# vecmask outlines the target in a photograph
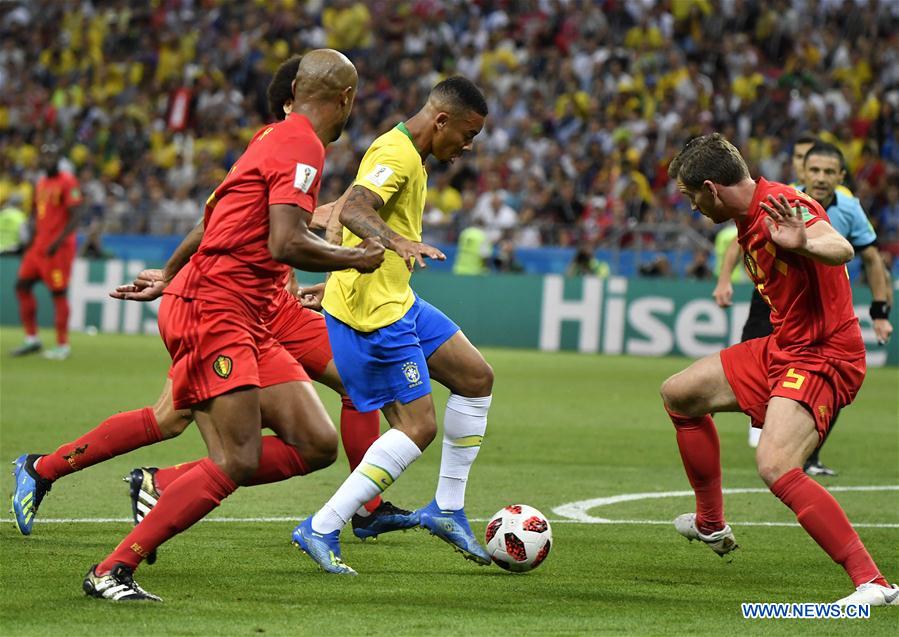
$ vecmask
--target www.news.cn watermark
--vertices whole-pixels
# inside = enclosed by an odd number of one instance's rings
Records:
[[[834,603],[741,603],[741,612],[744,619],[868,619],[870,615],[870,606],[866,604],[853,604],[841,605]]]

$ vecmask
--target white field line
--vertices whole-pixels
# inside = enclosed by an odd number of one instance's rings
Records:
[[[587,512],[593,509],[618,503],[652,499],[661,499],[687,497],[694,497],[693,491],[671,491],[667,492],[650,492],[623,494],[569,503],[553,508],[552,513],[574,522],[594,524],[645,524],[650,525],[661,524],[668,525],[672,524],[672,520],[651,520],[613,519],[591,516]],[[827,489],[832,492],[861,492],[884,491],[899,491],[899,485],[872,485],[868,486],[833,486]],[[731,521],[733,525],[749,526],[796,527],[798,523],[790,522],[737,521]],[[769,493],[767,488],[731,488],[721,490],[725,495],[736,494]],[[899,523],[852,523],[855,528],[899,528]]]
[[[693,491],[671,491],[624,494],[564,504],[552,509],[553,513],[561,517],[548,520],[554,524],[578,524],[671,525],[673,520],[631,519],[613,519],[589,516],[587,510],[618,503],[650,499],[662,499],[693,496]],[[201,522],[216,523],[299,523],[305,515],[281,517],[216,517],[206,518]],[[132,518],[38,518],[35,523],[48,524],[76,524],[131,523]],[[899,485],[875,485],[871,486],[830,486],[829,491],[840,492],[899,491]],[[767,527],[799,527],[796,522],[738,521],[731,521],[733,525]],[[722,490],[726,494],[769,493],[767,488],[733,488]],[[852,523],[855,528],[899,528],[899,523],[862,523]],[[488,522],[489,518],[471,518],[471,522]],[[7,518],[7,522],[12,522],[12,518]]]

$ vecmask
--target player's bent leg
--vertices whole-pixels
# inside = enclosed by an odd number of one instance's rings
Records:
[[[39,505],[53,482],[65,476],[141,447],[158,442],[162,437],[152,409],[145,408],[113,415],[77,439],[62,445],[53,452],[45,455],[37,454],[25,454],[15,461],[15,485],[12,498],[12,502],[18,528],[24,534],[30,534]]]
[[[167,440],[179,436],[194,421],[190,410],[186,409],[179,410],[174,407],[172,384],[172,380],[167,378],[161,393],[153,407],[153,413],[156,420],[163,440]]]
[[[711,413],[741,411],[733,390],[727,380],[721,360],[720,354],[716,353],[697,360],[688,367],[665,380],[660,391],[665,406],[668,411],[687,417],[698,417]]]
[[[310,382],[296,381],[265,387],[260,390],[260,405],[263,423],[274,431],[286,443],[296,448],[310,472],[332,465],[336,459],[338,435],[318,395]]]
[[[335,574],[354,575],[355,571],[343,562],[339,539],[340,531],[350,520],[363,503],[382,493],[421,455],[421,450],[435,437],[436,421],[431,395],[429,393],[403,404],[397,401],[381,408],[393,428],[378,438],[367,451],[362,461],[321,509],[294,529],[292,536],[293,543],[312,558],[324,571]]]
[[[234,482],[239,485],[248,481],[257,470],[261,453],[261,409],[260,390],[256,387],[242,387],[213,398],[193,408],[193,415],[209,452],[209,458],[218,468]]]
[[[716,554],[723,557],[738,547],[731,528],[725,523],[721,483],[720,448],[716,427],[709,413],[713,411],[733,411],[739,409],[735,395],[726,379],[720,357],[716,354],[696,361],[686,369],[666,380],[662,385],[661,392],[665,407],[675,427],[678,446],[685,470],[696,497],[696,511],[679,516],[674,522],[676,530],[689,540],[700,540],[710,547]]]
[[[455,394],[467,397],[483,397],[491,395],[494,379],[493,371],[480,352],[461,331],[456,331],[453,335],[436,349],[427,359],[428,367],[431,377],[442,384]]]
[[[128,483],[128,491],[135,525],[139,524],[156,504],[163,490],[176,479],[185,473],[193,464],[189,466],[183,465],[161,469],[154,467],[136,467],[122,479]],[[172,392],[172,380],[167,378],[162,391],[152,410],[153,415],[156,420],[162,441],[179,436],[194,421],[190,410],[177,410],[174,406]],[[157,550],[149,551],[146,560],[147,564],[154,564],[157,559]]]
[[[781,477],[792,469],[802,467],[805,460],[818,444],[819,436],[813,419],[807,408],[800,403],[783,397],[775,396],[769,400],[763,433],[756,452],[756,458],[759,475],[769,488]]]
[[[839,602],[854,603],[853,598],[871,600],[863,603],[890,604],[898,597],[882,575],[839,504],[827,490],[804,473],[802,466],[812,449],[818,444],[819,436],[813,417],[804,405],[788,398],[773,396],[769,402],[764,431],[757,453],[757,461],[759,474],[775,495],[796,514],[798,522],[829,556],[846,570],[858,591]]]
[[[428,359],[429,370],[432,376],[451,390],[446,406],[440,471],[434,500],[418,511],[421,526],[450,544],[468,559],[480,564],[490,564],[490,557],[472,533],[464,510],[465,494],[470,470],[478,454],[487,426],[487,417],[492,398],[493,370],[480,353],[461,331],[457,331],[438,347]]]
[[[259,392],[257,387],[239,387],[229,392],[215,397],[193,407],[194,416],[209,451],[209,457],[201,461],[167,489],[160,497],[156,505],[146,516],[103,561],[89,571],[84,583],[84,591],[91,595],[89,578],[93,577],[103,578],[123,565],[129,574],[154,550],[167,540],[190,527],[215,508],[238,487],[238,483],[247,480],[257,468],[261,448]]]

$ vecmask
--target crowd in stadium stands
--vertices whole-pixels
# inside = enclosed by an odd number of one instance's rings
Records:
[[[94,221],[110,233],[184,233],[200,218],[204,201],[256,130],[268,120],[265,89],[278,63],[309,48],[327,46],[343,50],[360,70],[359,94],[347,134],[329,148],[322,202],[337,197],[352,180],[362,152],[378,134],[416,111],[435,82],[457,72],[477,81],[489,98],[490,116],[470,155],[450,166],[431,166],[425,237],[452,241],[477,218],[491,242],[517,246],[653,244],[658,238],[651,228],[666,221],[710,238],[714,230],[678,197],[665,171],[669,160],[687,137],[718,130],[741,147],[755,174],[789,182],[791,141],[808,130],[839,146],[845,154],[849,179],[886,246],[899,254],[899,1],[834,0],[386,0],[356,1],[248,0],[29,0],[5,3],[0,48],[0,196],[27,210],[41,143],[58,140],[81,181]]]

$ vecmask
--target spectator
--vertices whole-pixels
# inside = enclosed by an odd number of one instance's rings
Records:
[[[585,276],[594,276],[607,279],[610,274],[610,268],[607,262],[596,259],[593,244],[588,242],[582,242],[578,246],[571,262],[568,266],[565,274],[570,277]]]
[[[514,273],[520,273],[524,272],[524,266],[519,263],[515,254],[515,242],[511,237],[507,236],[500,240],[495,249],[492,259],[492,264],[493,270],[497,272]]]
[[[709,259],[709,253],[705,250],[695,250],[693,253],[693,259],[686,269],[686,275],[690,278],[698,280],[707,280],[713,278],[713,270],[708,263]]]
[[[671,270],[670,263],[667,257],[663,255],[657,255],[651,262],[647,263],[641,264],[639,268],[639,274],[644,277],[653,278],[663,278],[671,276]]]

